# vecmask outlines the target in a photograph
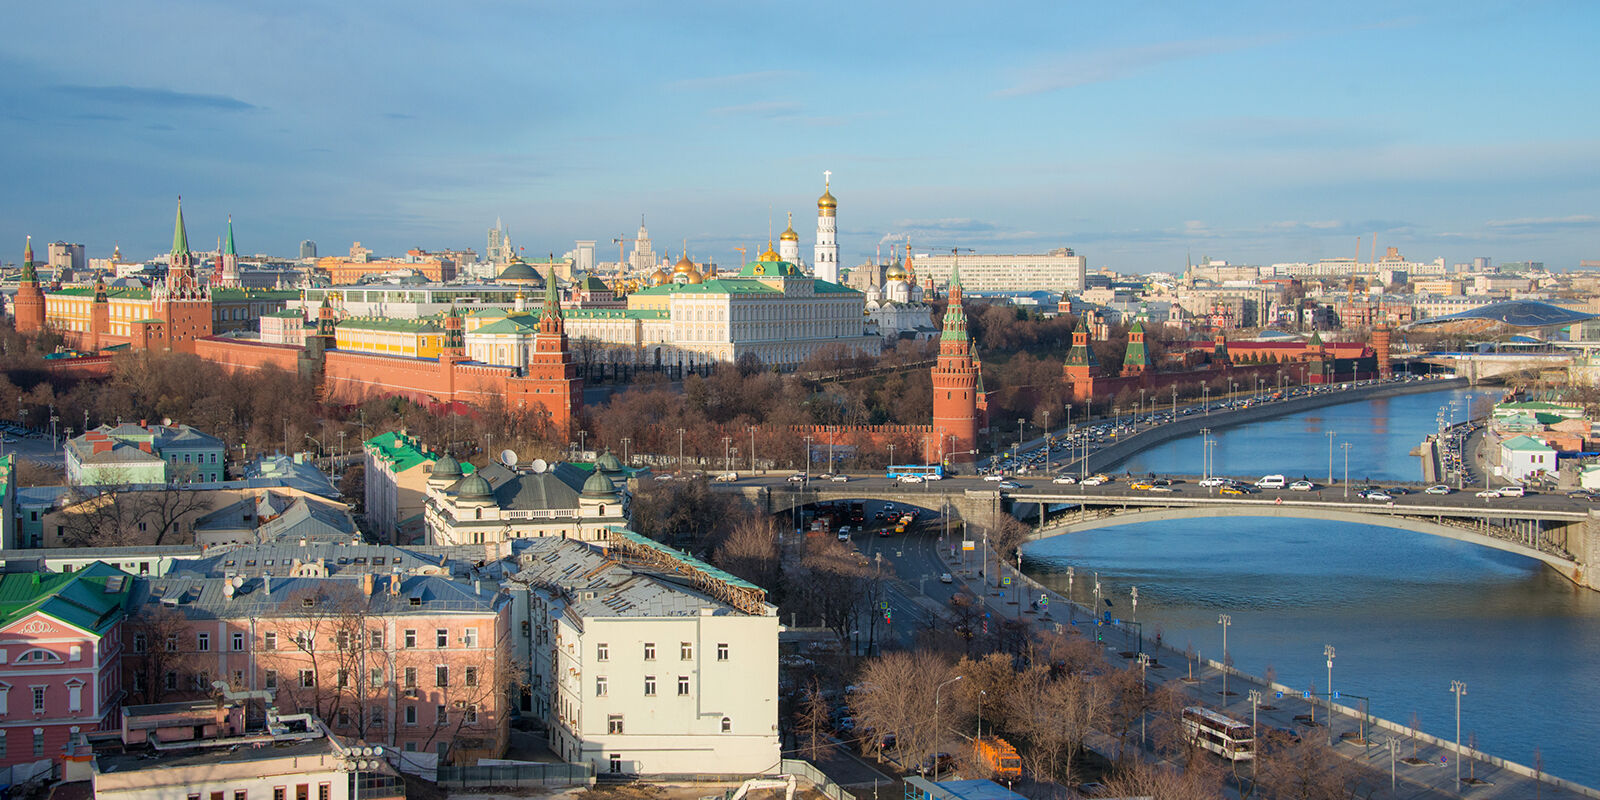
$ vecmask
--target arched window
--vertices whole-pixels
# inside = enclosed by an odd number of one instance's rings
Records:
[[[726,733],[731,733],[732,727],[731,718],[727,717],[723,717],[721,721],[721,732]]]

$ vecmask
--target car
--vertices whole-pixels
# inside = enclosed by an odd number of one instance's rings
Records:
[[[1002,490],[1016,490],[1022,488],[1021,485],[1013,481],[1006,480],[1008,481],[1003,481],[998,484],[998,488]]]
[[[943,476],[938,473],[929,473],[924,476],[926,481],[937,481],[942,480]]]
[[[1198,483],[1199,486],[1209,488],[1220,487],[1228,485],[1228,479],[1217,477],[1202,478]]]
[[[1447,495],[1452,494],[1454,490],[1446,484],[1437,484],[1427,487],[1424,491],[1425,494],[1434,495]]]
[[[787,478],[788,482],[795,483],[804,483],[807,479],[807,475],[804,473],[796,473],[791,475]]]
[[[1526,489],[1521,486],[1507,486],[1499,489],[1501,496],[1510,497],[1522,497],[1526,495]]]
[[[1172,486],[1166,483],[1159,483],[1151,486],[1149,491],[1157,493],[1172,493],[1176,490]]]
[[[842,474],[835,474],[828,479],[832,482],[841,483],[845,483],[849,481],[849,476]]]
[[[1500,491],[1489,489],[1476,492],[1476,497],[1487,499],[1498,498],[1503,496]]]
[[[1568,492],[1567,497],[1572,499],[1591,500],[1595,498],[1594,494],[1588,491],[1582,490],[1576,490],[1574,491]]]
[[[1384,491],[1378,490],[1367,490],[1357,494],[1361,497],[1371,501],[1389,501],[1394,498]]]
[[[925,483],[923,476],[915,474],[905,474],[898,478],[899,482],[909,484]]]
[[[1131,490],[1148,491],[1152,489],[1155,485],[1153,482],[1140,480],[1129,485]]]
[[[940,573],[939,580],[940,582],[946,584],[953,584],[953,578],[952,574],[948,572]]]
[[[1240,496],[1258,493],[1259,490],[1247,485],[1240,485],[1230,484],[1224,486],[1220,489],[1219,493],[1223,495]]]
[[[1255,488],[1266,489],[1282,489],[1287,485],[1287,481],[1283,475],[1279,474],[1265,475],[1255,483]]]
[[[983,476],[983,480],[987,481],[996,482],[1003,481],[1005,478],[1003,474],[997,472],[995,473],[991,473]]]
[[[817,480],[822,481],[832,480],[835,476],[831,473],[824,472],[815,477]]]
[[[837,537],[838,541],[843,542],[849,542],[851,539],[850,532],[848,527],[843,527],[838,530]]]
[[[1078,480],[1074,477],[1069,475],[1062,475],[1052,479],[1052,484],[1071,485],[1076,484]]]
[[[1311,491],[1316,488],[1316,484],[1308,480],[1299,480],[1290,484],[1288,488],[1293,491]]]
[[[1392,487],[1385,490],[1388,494],[1395,496],[1400,496],[1413,493],[1411,489],[1404,487]]]
[[[739,481],[739,476],[737,472],[728,472],[720,474],[714,478],[714,482],[725,483],[729,483]]]

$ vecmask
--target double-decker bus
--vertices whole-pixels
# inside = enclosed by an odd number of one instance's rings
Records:
[[[887,478],[896,479],[906,475],[915,475],[927,479],[942,479],[944,475],[942,465],[890,465],[887,469]]]
[[[1184,708],[1182,716],[1185,728],[1192,741],[1199,746],[1231,761],[1250,760],[1254,758],[1254,737],[1251,725],[1234,719],[1206,708],[1192,706]]]

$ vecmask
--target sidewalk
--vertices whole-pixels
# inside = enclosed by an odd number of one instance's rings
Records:
[[[1393,777],[1399,798],[1532,798],[1600,798],[1600,791],[1544,775],[1536,788],[1531,768],[1461,747],[1462,755],[1472,760],[1460,764],[1461,788],[1456,791],[1456,752],[1454,743],[1368,715],[1364,726],[1365,742],[1358,738],[1363,729],[1359,711],[1335,703],[1332,730],[1327,726],[1328,703],[1325,694],[1314,705],[1303,697],[1304,690],[1270,683],[1197,655],[1191,684],[1184,680],[1189,674],[1185,653],[1145,638],[1142,650],[1152,656],[1146,679],[1153,685],[1180,680],[1187,696],[1240,720],[1251,720],[1250,689],[1258,690],[1263,698],[1255,716],[1259,729],[1285,728],[1304,736],[1330,736],[1337,741],[1335,751],[1370,770],[1366,783],[1373,797],[1390,797],[1391,741],[1393,745]],[[995,617],[1016,618],[1020,608],[1007,603],[1017,586],[1023,587],[1030,602],[1042,596],[1049,600],[1039,611],[1021,607],[1020,617],[1069,635],[1075,621],[1093,620],[1092,612],[1020,573],[1011,564],[1004,564],[999,575],[1013,578],[1002,599],[991,574],[979,594]],[[1132,664],[1139,643],[1135,628],[1126,625],[1105,627],[1107,661],[1119,668]],[[939,553],[960,581],[975,570],[956,571],[958,561]],[[1316,724],[1307,726],[1296,718],[1314,715]],[[1227,674],[1227,698],[1222,696],[1224,670]],[[1469,775],[1479,782],[1467,785]]]

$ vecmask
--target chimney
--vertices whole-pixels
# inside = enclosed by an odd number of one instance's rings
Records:
[[[153,453],[151,442],[143,441],[139,443],[140,449],[144,452],[149,453]]]
[[[271,574],[263,574],[264,594],[266,596],[270,596],[271,592]]]
[[[373,595],[374,579],[372,573],[366,573],[362,575],[361,582],[362,591],[364,595],[369,597]]]
[[[141,419],[138,425],[142,428],[146,428],[148,427],[147,423],[147,419]]]

